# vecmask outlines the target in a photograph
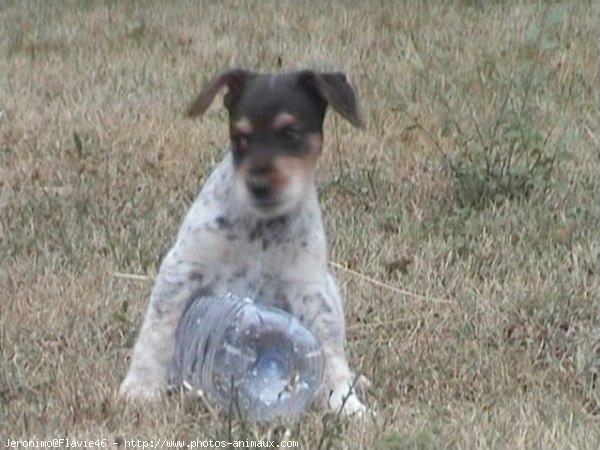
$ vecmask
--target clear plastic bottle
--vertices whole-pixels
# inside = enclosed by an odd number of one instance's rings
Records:
[[[172,381],[178,384],[186,382],[194,388],[202,390],[206,395],[226,408],[238,406],[247,417],[259,421],[271,420],[280,416],[297,416],[310,404],[321,384],[323,375],[323,355],[320,342],[311,331],[288,312],[229,294],[225,296],[207,296],[196,298],[183,315],[177,331],[175,360]]]

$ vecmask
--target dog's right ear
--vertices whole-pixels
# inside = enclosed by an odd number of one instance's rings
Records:
[[[244,86],[248,79],[254,76],[253,73],[240,69],[233,69],[224,72],[215,77],[206,85],[202,91],[190,105],[187,110],[187,116],[193,118],[204,114],[214,99],[216,95],[223,87],[227,87],[228,91],[224,99],[225,105],[230,111],[233,104],[242,91]]]

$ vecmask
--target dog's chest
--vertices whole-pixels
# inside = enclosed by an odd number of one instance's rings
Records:
[[[222,247],[220,260],[215,262],[215,276],[213,290],[221,294],[233,293],[239,296],[246,297],[288,310],[291,295],[303,281],[311,282],[323,276],[318,259],[322,259],[321,250],[314,244],[320,245],[301,220],[292,221],[289,217],[250,221],[237,220],[229,222],[225,219],[221,221],[221,239]]]
[[[194,278],[201,280],[203,287],[218,295],[232,293],[238,296],[251,298],[289,310],[289,297],[301,295],[307,285],[323,282],[327,274],[327,252],[325,236],[316,192],[311,192],[295,213],[273,218],[258,218],[239,203],[232,188],[235,179],[230,156],[227,156],[211,175],[188,214],[179,235],[177,248],[187,249],[181,252],[175,251],[173,255],[174,260],[186,258],[185,262],[202,275]]]

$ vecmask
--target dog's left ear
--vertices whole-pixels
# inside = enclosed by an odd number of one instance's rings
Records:
[[[356,127],[362,127],[362,122],[358,109],[355,91],[348,81],[345,75],[340,72],[334,72],[320,73],[309,71],[305,71],[300,74],[300,80],[301,84],[315,89],[326,102],[343,117]]]

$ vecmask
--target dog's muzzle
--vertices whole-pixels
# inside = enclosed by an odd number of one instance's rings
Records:
[[[246,182],[247,189],[254,199],[259,203],[270,203],[275,194],[273,187],[269,181],[264,179],[251,179]]]

